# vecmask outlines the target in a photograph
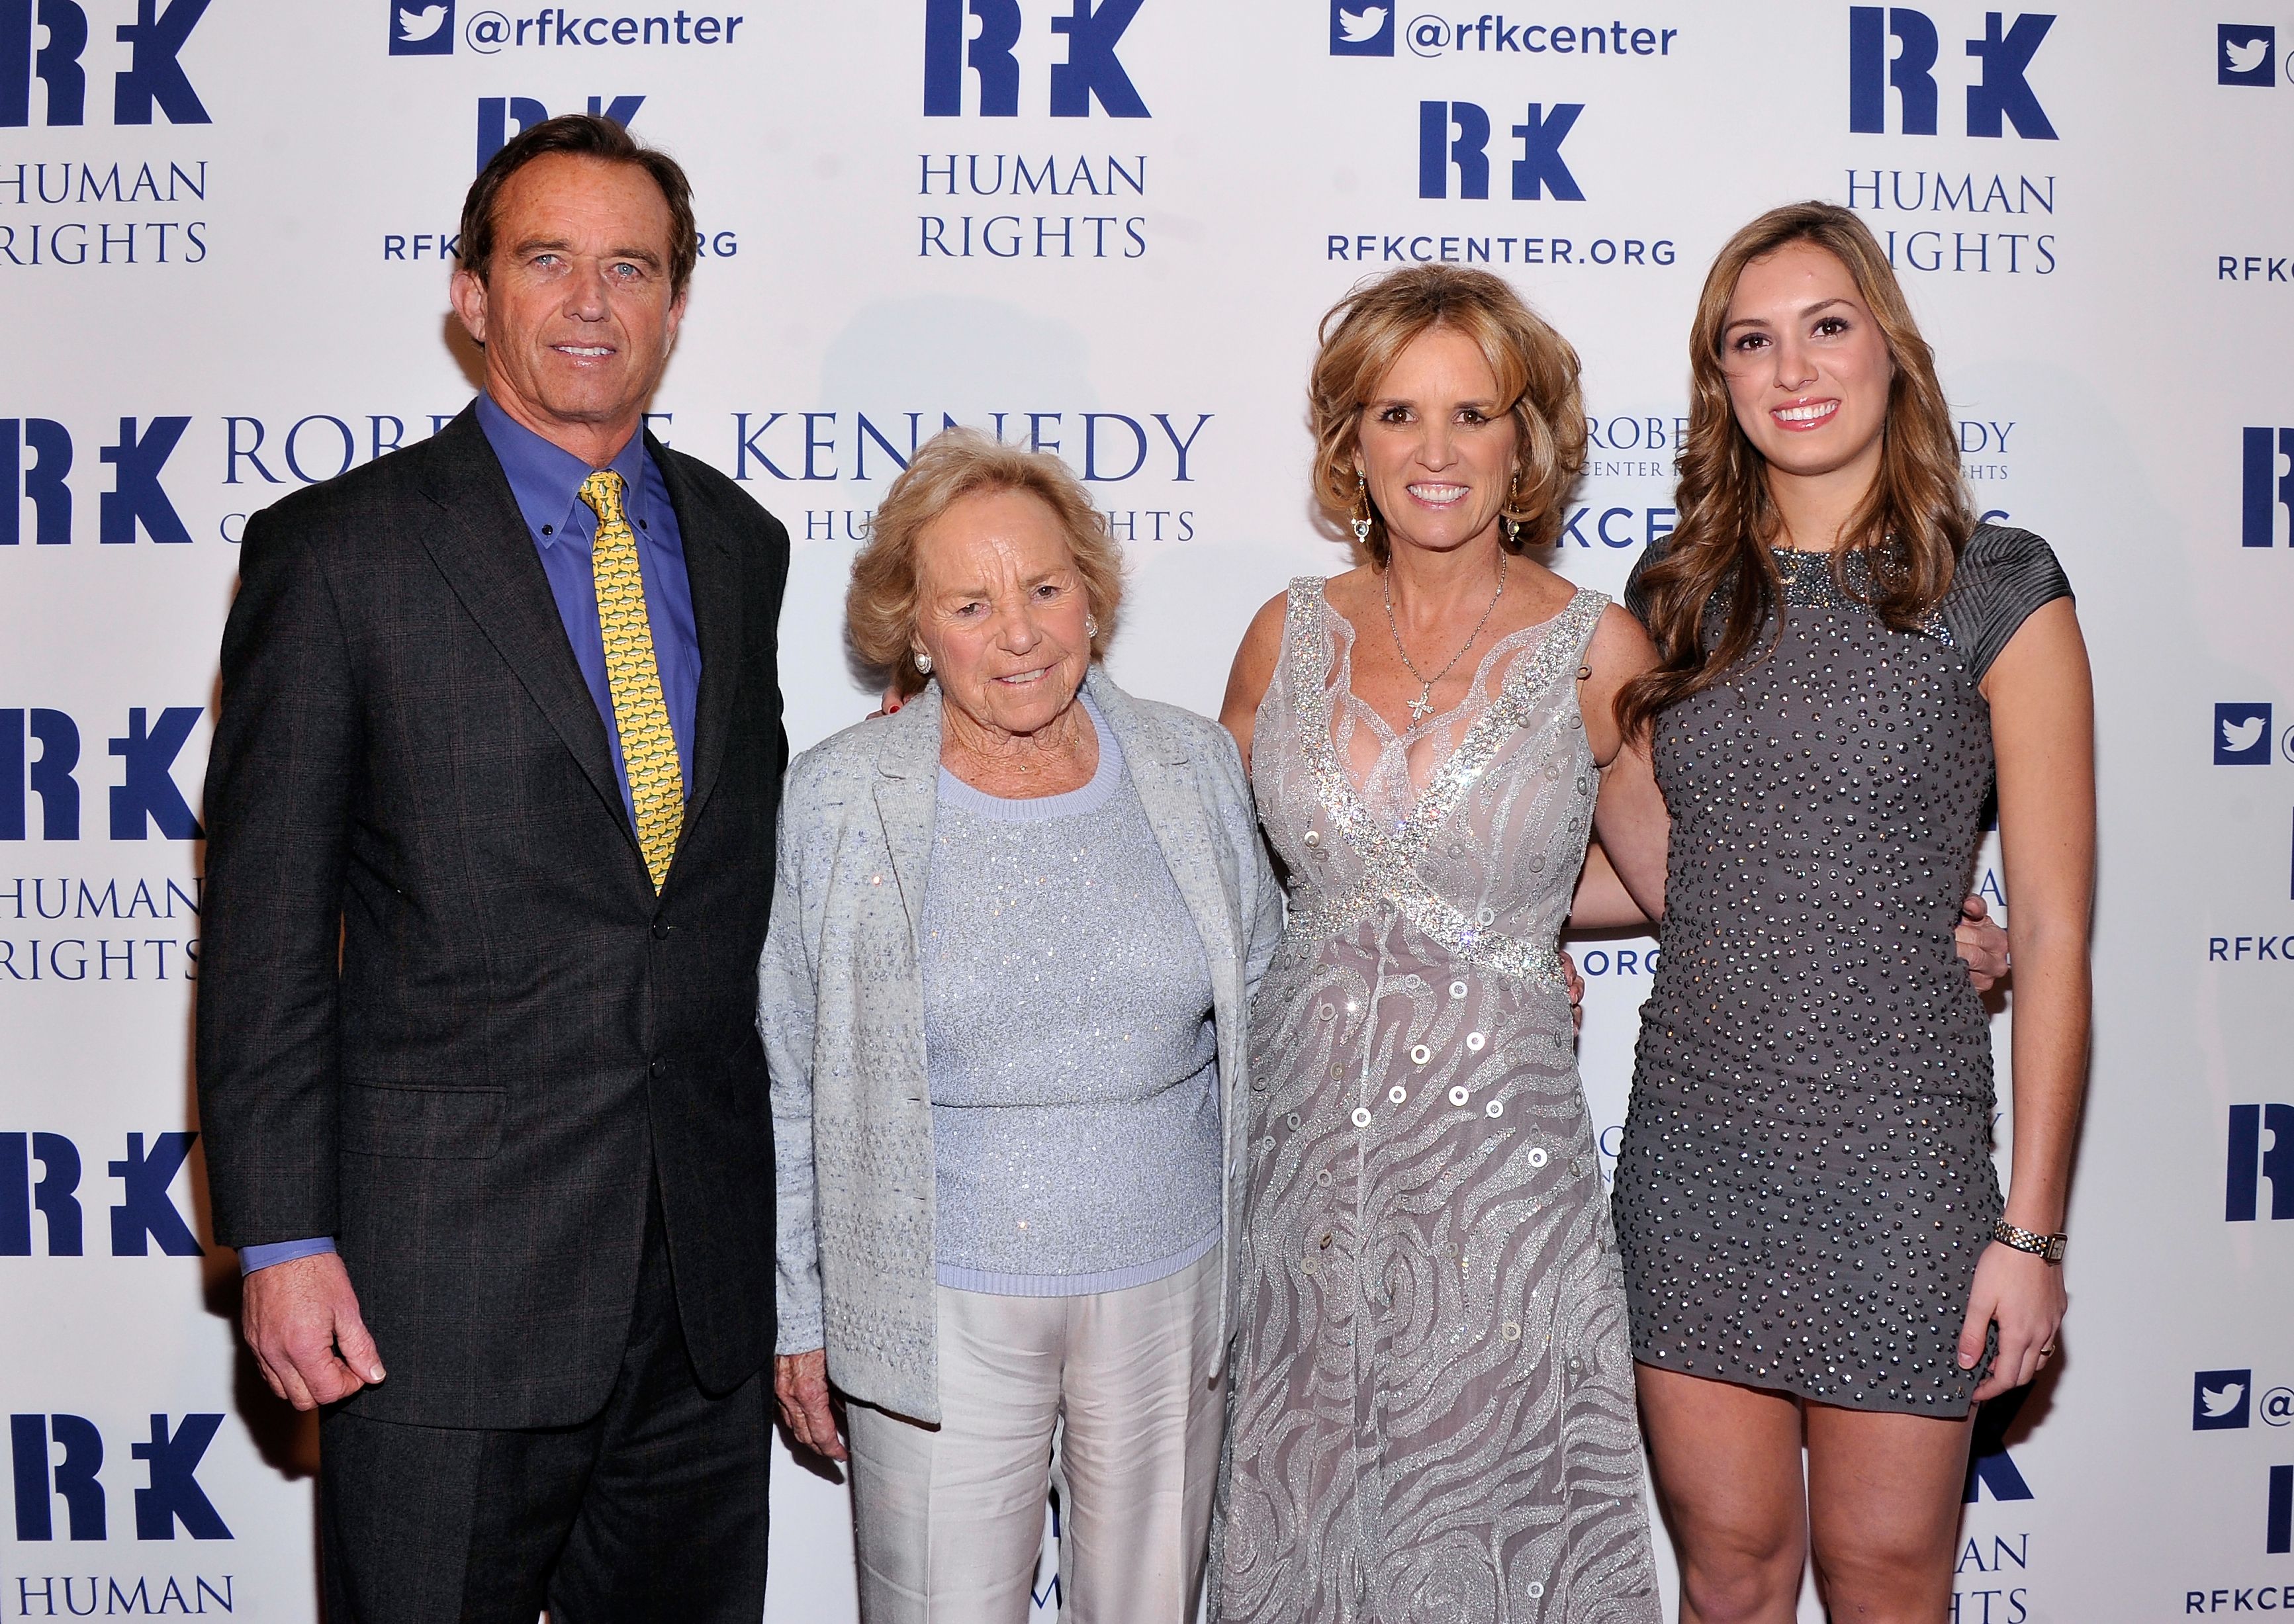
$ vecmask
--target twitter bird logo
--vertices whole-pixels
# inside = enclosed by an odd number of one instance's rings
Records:
[[[2200,1371],[2194,1378],[2193,1430],[2222,1430],[2249,1427],[2251,1369]]]
[[[393,0],[390,46],[391,54],[450,54],[454,44],[454,0]]]
[[[1364,0],[1331,0],[1330,28],[1330,53],[1334,55],[1362,55],[1393,56],[1395,39],[1394,12],[1391,4],[1364,4]]]
[[[2271,86],[2275,81],[2276,51],[2274,27],[2257,25],[2218,25],[2218,84]]]
[[[2217,765],[2267,765],[2271,758],[2272,708],[2268,703],[2218,703],[2215,709],[2216,734],[2213,759]]]

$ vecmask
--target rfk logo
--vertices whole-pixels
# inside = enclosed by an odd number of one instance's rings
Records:
[[[1858,5],[1851,7],[1850,127],[1852,133],[1885,134],[1888,92],[1892,88],[1899,98],[1899,133],[1908,135],[1938,134],[1940,94],[1935,71],[1941,45],[1936,24],[1925,12],[1913,8]],[[2009,125],[2024,139],[2054,140],[2058,136],[2026,77],[2032,60],[2056,19],[2054,14],[2023,13],[2008,25],[1997,11],[1985,12],[1984,35],[1965,40],[1965,53],[1981,64],[1979,80],[1965,87],[1965,134],[1973,137],[2000,138]]]
[[[87,72],[81,61],[92,33],[86,10],[75,0],[0,0],[0,127],[29,126],[31,107],[30,86],[36,78],[45,89],[44,123],[51,126],[81,126],[85,123]],[[152,125],[155,110],[174,125],[207,124],[212,121],[177,58],[211,0],[136,0],[134,21],[116,26],[116,38],[132,48],[129,63],[114,76],[112,121],[120,126]],[[45,41],[34,49],[35,24],[45,32]]]
[[[51,708],[0,707],[0,840],[24,840],[30,833],[29,801],[37,799],[39,838],[48,841],[81,839],[81,794],[77,776],[83,735],[70,714]],[[156,722],[147,707],[129,708],[125,733],[108,739],[108,753],[124,759],[122,781],[108,790],[109,832],[113,840],[143,840],[155,827],[163,839],[188,840],[203,838],[203,831],[172,774],[175,762],[204,712],[198,706],[171,706],[159,710]]]
[[[1457,171],[1459,198],[1485,199],[1490,197],[1491,174],[1487,149],[1493,130],[1490,115],[1481,105],[1464,102],[1423,101],[1420,106],[1420,197],[1429,199],[1447,198],[1451,170]],[[1580,103],[1555,103],[1550,109],[1533,102],[1526,106],[1525,121],[1509,126],[1522,155],[1509,165],[1509,195],[1513,200],[1535,200],[1549,195],[1557,200],[1582,201],[1585,196],[1559,150],[1584,108]]]
[[[2248,426],[2242,429],[2241,542],[2245,548],[2274,548],[2282,531],[2288,532],[2290,543],[2294,543],[2294,528],[2286,521],[2294,520],[2294,426]]]
[[[480,171],[515,134],[521,134],[551,117],[545,104],[528,97],[488,97],[478,100],[476,167]],[[642,94],[606,97],[594,95],[588,98],[587,111],[593,117],[600,117],[626,127],[632,122],[647,98]]]
[[[120,418],[117,441],[98,450],[98,460],[115,468],[113,491],[100,493],[98,538],[104,544],[134,543],[140,531],[156,543],[186,544],[192,540],[160,482],[160,474],[192,421],[188,416],[159,416],[140,423],[136,418]],[[66,545],[71,540],[72,492],[67,480],[76,459],[72,436],[63,425],[49,418],[0,418],[0,546],[15,546],[24,539],[23,506],[28,500],[33,508],[32,540],[37,545]]]
[[[106,1455],[98,1426],[85,1417],[70,1415],[13,1414],[10,1417],[16,1539],[26,1543],[56,1539],[55,1500],[63,1501],[66,1536],[73,1541],[105,1540],[109,1536],[107,1498],[98,1476]],[[173,1541],[178,1522],[196,1540],[230,1539],[233,1537],[196,1478],[196,1470],[225,1417],[221,1413],[192,1414],[173,1425],[166,1414],[150,1415],[149,1438],[131,1445],[130,1458],[146,1463],[149,1482],[134,1492],[136,1539],[146,1541]]]
[[[79,1190],[84,1163],[75,1141],[59,1133],[0,1133],[0,1256],[33,1256],[34,1215],[40,1217],[49,1257],[82,1256],[86,1244]],[[198,1135],[174,1130],[148,1137],[141,1133],[126,1134],[123,1158],[108,1162],[108,1173],[121,1182],[122,1198],[110,1212],[110,1255],[148,1257],[152,1241],[166,1256],[200,1256],[204,1250],[169,1192]],[[30,1176],[35,1163],[40,1176]]]
[[[2229,1109],[2225,1211],[2225,1222],[2257,1222],[2265,1210],[2260,1186],[2266,1181],[2271,1192],[2266,1209],[2268,1220],[2294,1219],[2294,1108],[2281,1102],[2233,1104]]]
[[[1014,51],[1026,20],[1019,0],[926,0],[923,112],[929,117],[958,117],[964,113],[964,77],[968,67],[977,82],[977,114],[985,117],[1017,117],[1022,72]],[[1070,12],[1050,18],[1050,31],[1067,37],[1067,60],[1049,69],[1049,113],[1055,118],[1088,118],[1094,102],[1109,118],[1150,118],[1149,110],[1117,54],[1117,45],[1136,16],[1144,0],[1068,0]],[[969,20],[978,19],[979,35],[966,40]]]

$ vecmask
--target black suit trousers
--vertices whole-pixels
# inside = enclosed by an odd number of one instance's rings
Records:
[[[619,1370],[604,1410],[581,1425],[532,1429],[453,1429],[378,1421],[338,1406],[322,1418],[320,1504],[323,1580],[329,1624],[532,1624],[546,1606],[552,1624],[755,1624],[762,1613],[766,1578],[769,1425],[765,1377],[754,1373],[729,1393],[713,1398],[699,1386],[680,1328],[657,1195],[651,1196],[636,1301]]]

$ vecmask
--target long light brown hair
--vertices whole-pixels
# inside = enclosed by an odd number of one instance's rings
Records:
[[[1354,462],[1362,414],[1380,382],[1411,340],[1437,327],[1455,331],[1474,341],[1490,369],[1517,431],[1512,483],[1503,514],[1517,526],[1501,531],[1501,545],[1516,554],[1553,544],[1560,532],[1565,498],[1584,464],[1586,429],[1579,383],[1580,360],[1571,345],[1528,307],[1509,283],[1486,272],[1437,263],[1404,268],[1356,288],[1326,313],[1319,328],[1320,348],[1309,381],[1310,427],[1316,440],[1314,491],[1325,515],[1341,525],[1363,512],[1371,522],[1362,549],[1381,568],[1390,557],[1391,542],[1383,516],[1368,497]]]
[[[1887,625],[1909,631],[1923,622],[1946,594],[1974,523],[1961,476],[1956,428],[1932,361],[1886,255],[1861,220],[1844,207],[1811,201],[1774,208],[1736,232],[1717,256],[1704,286],[1690,337],[1691,395],[1688,427],[1679,465],[1679,522],[1665,555],[1641,572],[1647,623],[1660,656],[1657,666],[1622,688],[1617,716],[1628,736],[1640,735],[1660,710],[1710,686],[1750,654],[1779,600],[1780,573],[1768,549],[1781,526],[1768,481],[1769,466],[1736,420],[1723,366],[1724,326],[1741,274],[1749,264],[1796,243],[1810,243],[1833,255],[1850,273],[1885,340],[1892,367],[1880,468],[1872,488],[1845,528],[1829,566],[1843,591],[1864,600]],[[1864,554],[1870,585],[1862,588],[1846,572],[1851,552]],[[1717,598],[1725,603],[1716,637],[1705,639],[1707,609]]]

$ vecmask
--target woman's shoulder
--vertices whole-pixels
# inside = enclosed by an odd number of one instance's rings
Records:
[[[2073,597],[2070,581],[2052,547],[2029,530],[1980,523],[1963,550],[1939,613],[1956,643],[1968,652],[1971,672],[1979,678],[2025,619],[2052,600]]]
[[[1959,569],[1971,572],[1976,582],[2028,578],[2044,580],[2051,587],[2060,583],[2067,592],[2068,581],[2054,549],[2040,536],[2018,527],[1984,523],[1976,524],[1960,557]]]
[[[1158,769],[1157,754],[1166,762],[1183,759],[1194,769],[1174,775],[1173,782],[1191,783],[1206,808],[1231,824],[1251,826],[1255,818],[1250,789],[1236,741],[1223,724],[1175,704],[1133,695],[1119,688],[1102,672],[1094,695],[1119,733],[1135,783]]]
[[[1192,758],[1208,753],[1218,758],[1236,754],[1232,738],[1220,723],[1182,706],[1135,694],[1119,686],[1102,672],[1097,697],[1105,708],[1129,711],[1136,726],[1158,734]]]
[[[1979,523],[1960,555],[1944,606],[1948,616],[1956,605],[1964,613],[2014,613],[2018,619],[2053,598],[2072,596],[2070,581],[2054,548],[2040,536],[2021,528]]]
[[[787,770],[783,793],[785,804],[809,804],[838,798],[854,786],[864,784],[875,775],[887,751],[897,746],[904,731],[900,719],[904,712],[873,716],[851,725],[818,743],[795,756]]]

